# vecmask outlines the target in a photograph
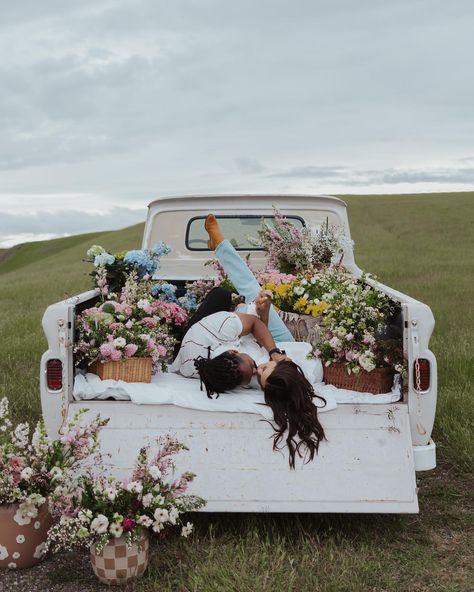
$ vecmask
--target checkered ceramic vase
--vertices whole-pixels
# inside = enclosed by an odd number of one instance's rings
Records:
[[[90,551],[91,562],[94,573],[101,582],[108,585],[117,585],[124,584],[134,578],[142,576],[148,564],[149,556],[149,546],[148,533],[143,531],[141,538],[129,547],[127,546],[125,537],[113,538],[104,546],[99,554],[94,545],[91,546]]]

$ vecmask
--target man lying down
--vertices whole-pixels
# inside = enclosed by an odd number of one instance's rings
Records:
[[[255,387],[263,389],[265,402],[272,410],[275,424],[274,449],[278,447],[286,432],[290,466],[294,468],[296,453],[300,456],[307,454],[307,459],[312,460],[325,434],[319,421],[315,399],[319,399],[323,405],[327,402],[315,393],[312,383],[322,381],[323,372],[320,360],[305,361],[305,353],[294,356],[298,364],[276,345],[295,340],[271,305],[271,293],[261,290],[255,277],[229,241],[225,240],[215,217],[211,214],[206,218],[205,227],[209,235],[208,245],[215,253],[228,276],[247,304],[231,313],[231,293],[221,288],[214,288],[208,295],[190,320],[178,354],[169,370],[193,378],[200,378],[209,398],[241,386]]]

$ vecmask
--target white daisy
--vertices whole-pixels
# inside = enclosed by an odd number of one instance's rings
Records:
[[[154,480],[158,480],[162,475],[162,473],[160,469],[155,465],[153,465],[149,467],[149,472],[151,476]]]
[[[153,522],[153,520],[149,517],[145,515],[141,515],[138,519],[137,522],[138,524],[143,526],[146,528],[150,527]]]
[[[163,523],[169,520],[169,515],[168,511],[164,508],[157,508],[154,513],[154,517],[157,522],[159,522]]]
[[[142,499],[142,503],[145,508],[149,507],[151,504],[153,500],[153,494],[149,493],[145,495],[144,495]]]
[[[109,532],[116,538],[120,537],[121,536],[123,532],[123,528],[121,524],[116,522],[115,522],[110,525]]]
[[[193,527],[193,525],[189,522],[185,525],[187,526],[183,526],[181,531],[181,535],[186,538],[191,534]]]
[[[109,521],[107,517],[101,514],[100,514],[93,520],[92,520],[90,528],[91,528],[91,531],[95,532],[98,534],[104,534],[107,530],[109,523]]]

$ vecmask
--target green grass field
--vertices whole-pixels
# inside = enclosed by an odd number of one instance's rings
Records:
[[[201,515],[196,518],[196,534],[191,541],[174,540],[157,544],[147,576],[133,588],[137,590],[220,591],[260,591],[307,590],[324,592],[409,590],[459,592],[474,590],[472,538],[474,530],[473,512],[474,404],[473,308],[471,296],[474,274],[474,193],[389,196],[345,196],[359,266],[377,276],[383,282],[430,305],[437,323],[430,345],[438,360],[439,383],[437,416],[433,435],[438,447],[438,469],[419,476],[420,515],[416,516],[337,516]],[[81,261],[87,248],[95,242],[113,251],[140,246],[143,226],[139,225],[118,231],[90,234],[21,245],[0,253],[0,396],[8,395],[16,420],[35,420],[40,413],[39,390],[39,359],[46,346],[41,327],[41,316],[49,304],[90,288],[89,266]],[[73,554],[52,561],[52,568],[40,577],[38,590],[71,590],[71,582],[77,582],[77,589],[99,590],[85,562]]]

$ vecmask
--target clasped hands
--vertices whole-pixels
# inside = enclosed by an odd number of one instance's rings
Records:
[[[256,311],[259,317],[263,320],[267,319],[268,321],[268,316],[273,296],[271,290],[263,290],[256,296],[255,301]]]

